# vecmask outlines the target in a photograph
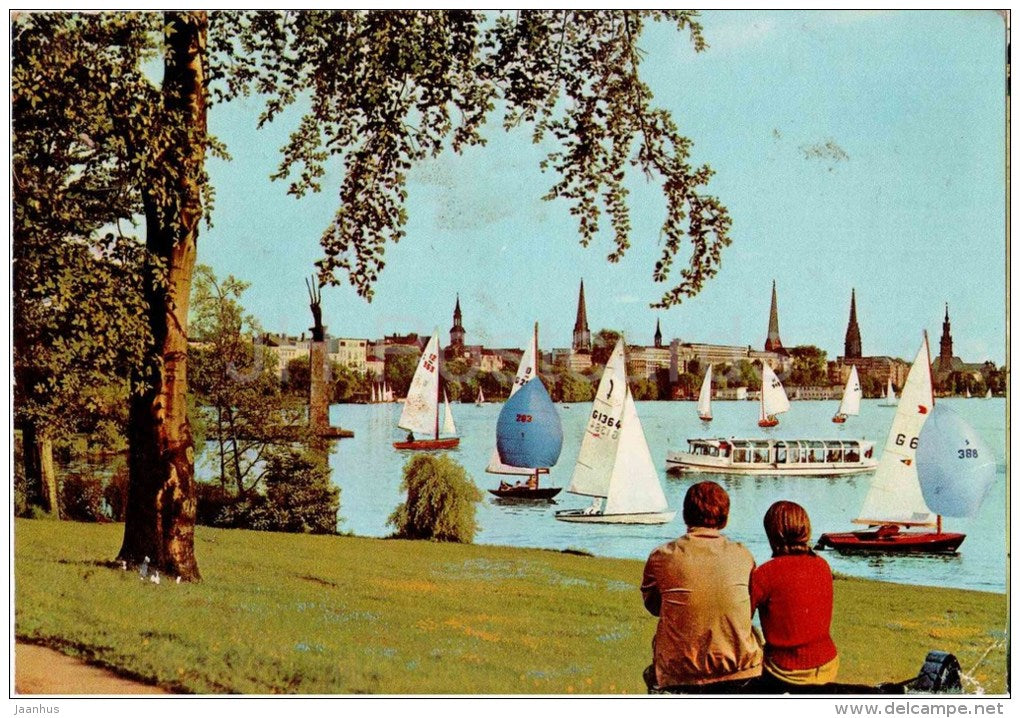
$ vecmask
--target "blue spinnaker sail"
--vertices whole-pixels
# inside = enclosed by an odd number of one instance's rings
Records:
[[[925,502],[933,512],[950,517],[970,517],[976,513],[995,478],[996,472],[996,460],[992,452],[974,429],[943,403],[936,403],[932,413],[924,424],[919,434],[916,453],[918,479]]]
[[[509,398],[502,408],[497,421],[497,451],[501,461],[509,466],[527,468],[548,468],[554,465],[558,459],[562,448],[563,434],[559,415],[541,380],[534,380],[526,383]]]

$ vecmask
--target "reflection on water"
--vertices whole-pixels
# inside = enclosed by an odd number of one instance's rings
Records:
[[[456,404],[452,405],[462,443],[448,455],[461,464],[486,496],[478,505],[476,543],[585,551],[598,555],[644,560],[652,549],[684,532],[681,501],[689,485],[707,478],[721,483],[731,496],[731,512],[726,534],[746,545],[760,564],[771,555],[761,522],[765,512],[775,500],[786,499],[803,504],[811,516],[814,538],[824,532],[850,530],[867,491],[870,475],[806,477],[667,476],[665,472],[665,452],[685,448],[688,437],[761,437],[755,402],[715,402],[713,424],[705,428],[697,418],[695,402],[638,402],[638,412],[668,500],[678,517],[666,525],[571,524],[554,520],[555,510],[584,508],[591,499],[566,493],[588,414],[586,404],[561,411],[565,443],[559,462],[541,484],[565,488],[552,503],[505,502],[486,493],[498,485],[501,477],[484,473],[495,444],[495,426],[501,404]],[[997,456],[1000,473],[978,515],[971,519],[945,519],[944,529],[968,534],[958,556],[899,556],[877,557],[843,556],[829,550],[822,553],[835,572],[901,583],[951,586],[1001,592],[1005,590],[1006,556],[1005,409],[1003,399],[944,400],[981,433]],[[412,453],[393,450],[392,442],[405,436],[396,426],[400,404],[331,406],[331,423],[353,430],[356,437],[332,443],[330,457],[333,481],[341,488],[341,530],[364,536],[388,536],[393,532],[386,520],[405,496],[400,488],[402,468]],[[836,402],[796,401],[769,435],[781,438],[865,438],[876,442],[876,451],[881,452],[895,412],[865,400],[861,415],[838,427],[830,422]]]

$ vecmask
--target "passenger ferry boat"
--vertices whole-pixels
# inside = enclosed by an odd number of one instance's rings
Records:
[[[827,476],[873,472],[878,464],[873,457],[874,441],[834,439],[826,440],[780,439],[715,439],[688,439],[689,448],[687,452],[673,451],[667,453],[666,464],[667,471],[730,474],[811,476]]]

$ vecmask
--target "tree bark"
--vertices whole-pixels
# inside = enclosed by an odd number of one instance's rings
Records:
[[[142,188],[146,222],[146,244],[153,261],[146,287],[149,320],[153,337],[153,360],[144,376],[137,376],[130,409],[129,452],[130,483],[124,538],[118,558],[135,564],[147,558],[162,572],[193,582],[201,579],[193,547],[197,503],[194,476],[194,446],[187,415],[187,319],[198,232],[202,211],[201,192],[206,142],[206,101],[205,74],[207,18],[203,12],[168,12],[163,88],[164,106],[172,138],[155,158],[153,179]]]
[[[22,431],[22,446],[26,483],[30,494],[29,499],[31,503],[59,518],[59,505],[56,474],[52,456],[52,439],[43,432],[38,430],[34,423],[26,422]]]

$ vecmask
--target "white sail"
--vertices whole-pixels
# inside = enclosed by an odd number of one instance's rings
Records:
[[[700,390],[698,402],[698,416],[704,419],[712,419],[711,408],[712,365],[709,364]]]
[[[986,399],[991,398],[992,398],[992,390],[989,388],[986,392],[985,397]]]
[[[393,402],[393,393],[392,388],[388,387],[385,382],[384,382],[380,400],[386,402]]]
[[[481,386],[479,386],[478,395],[477,394],[476,404],[480,405],[485,403],[485,398]]]
[[[376,384],[373,382],[371,390],[371,403],[377,403],[378,399],[378,395],[376,389]]]
[[[893,387],[891,376],[887,380],[887,386],[883,398],[882,404],[888,406],[893,406],[897,404],[897,401]]]
[[[761,419],[788,411],[790,407],[788,398],[779,379],[767,362],[763,361],[762,366],[761,411]]]
[[[966,388],[965,389],[965,398],[971,398],[971,394],[969,390],[969,387],[968,387]]]
[[[620,423],[623,417],[627,386],[623,341],[621,337],[614,349],[603,372],[584,433],[570,486],[568,491],[575,494],[597,497],[608,497],[611,478],[616,464],[617,452],[620,441]]]
[[[855,416],[859,414],[860,407],[862,396],[862,391],[857,372],[856,367],[852,365],[851,372],[846,385],[844,391],[837,413],[846,416]]]
[[[457,432],[449,400],[444,389],[444,419],[442,433],[447,436],[456,436]]]
[[[669,509],[668,504],[642,428],[630,390],[627,388],[623,407],[622,424],[619,428],[619,437],[604,510],[605,515],[663,512]]]
[[[529,381],[537,377],[537,340],[534,332],[531,339],[523,355],[510,392],[510,398],[523,386]],[[529,475],[535,472],[531,468],[517,467],[512,467],[500,461],[497,449],[494,446],[486,472],[497,474],[522,475]],[[483,403],[484,398],[479,387],[479,403]]]
[[[996,457],[975,430],[943,403],[938,403],[921,429],[916,456],[918,476],[922,494],[928,507],[938,514],[955,517],[971,517],[975,515],[996,476]]]
[[[927,334],[924,339],[907,377],[885,446],[859,516],[854,522],[873,525],[886,523],[908,525],[935,526],[935,516],[924,501],[918,480],[916,453],[920,432],[934,405]]]
[[[423,351],[408,391],[398,423],[399,428],[419,434],[434,436],[438,434],[438,412],[439,364],[438,333],[434,333]]]

